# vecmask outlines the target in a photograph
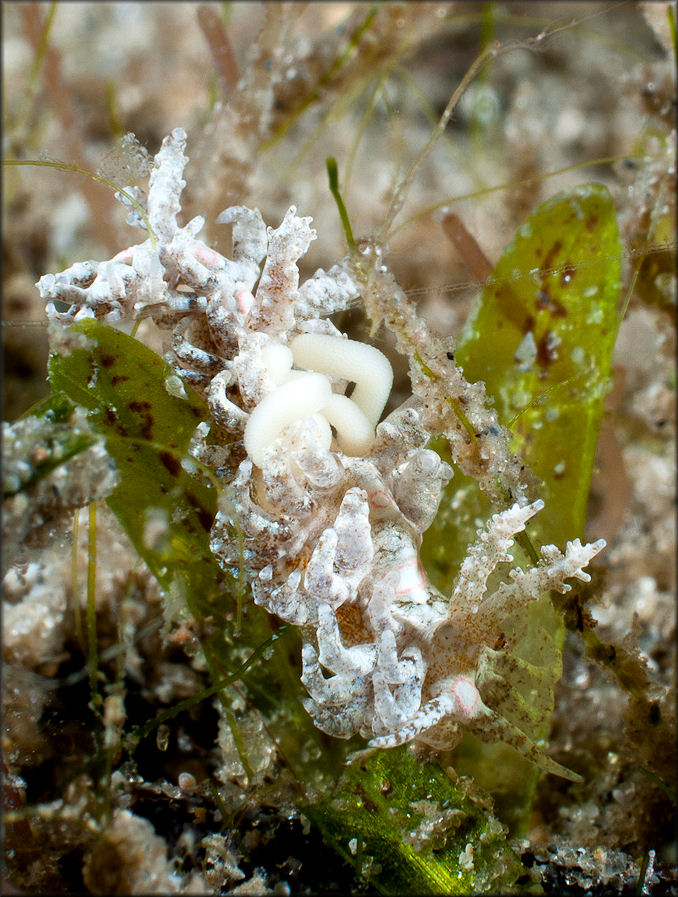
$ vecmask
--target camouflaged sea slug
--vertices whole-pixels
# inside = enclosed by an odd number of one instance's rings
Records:
[[[104,262],[83,262],[37,283],[51,319],[67,323],[90,315],[109,321],[149,316],[173,333],[169,359],[182,378],[206,396],[213,420],[232,435],[230,459],[238,469],[230,484],[228,508],[217,515],[211,534],[212,551],[227,569],[241,564],[242,553],[235,522],[244,534],[244,555],[253,601],[303,632],[302,676],[306,709],[321,730],[344,739],[360,732],[372,747],[385,748],[416,740],[440,749],[455,746],[466,728],[483,740],[507,742],[543,769],[571,778],[578,777],[546,756],[502,710],[511,703],[515,682],[528,680],[533,670],[498,639],[504,619],[551,589],[568,591],[567,578],[590,579],[584,568],[605,543],[568,542],[564,553],[554,546],[543,546],[537,566],[512,569],[509,580],[490,590],[487,581],[499,563],[512,562],[512,540],[544,503],[528,499],[503,433],[485,400],[482,384],[468,384],[452,362],[435,381],[412,375],[413,395],[381,421],[394,376],[387,358],[375,347],[345,338],[329,317],[363,301],[372,320],[393,328],[398,348],[428,344],[424,326],[380,261],[377,249],[367,246],[363,258],[369,274],[361,279],[350,257],[300,284],[297,263],[316,236],[310,220],[290,208],[277,228],[266,227],[258,210],[239,206],[226,209],[217,220],[233,225],[233,259],[224,257],[197,238],[205,221],[200,217],[178,225],[186,135],[178,128],[167,137],[155,159],[147,196],[134,194],[144,204],[153,235]],[[446,433],[454,460],[489,489],[498,474],[511,481],[515,503],[492,516],[468,551],[450,596],[441,595],[428,581],[418,556],[423,533],[431,525],[452,470],[427,445],[432,434]],[[462,434],[447,424],[443,389],[465,396],[468,417],[484,440],[474,470]],[[129,222],[144,227],[143,219],[132,211]],[[56,311],[55,301],[67,302],[67,311]]]

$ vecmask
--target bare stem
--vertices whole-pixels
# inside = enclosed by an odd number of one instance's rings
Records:
[[[478,55],[465,74],[457,88],[452,95],[431,136],[410,167],[404,178],[396,188],[381,228],[377,242],[381,245],[386,243],[394,220],[401,209],[410,186],[418,168],[430,154],[437,142],[443,134],[453,112],[466,89],[482,67],[488,58],[496,55],[500,46],[499,42],[494,42]]]

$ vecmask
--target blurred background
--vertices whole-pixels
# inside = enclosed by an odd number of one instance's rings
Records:
[[[601,639],[639,648],[658,694],[670,689],[675,665],[675,36],[667,3],[611,2],[459,3],[7,3],[2,4],[3,152],[3,165],[2,218],[3,420],[13,421],[46,394],[47,322],[34,282],[84,259],[105,260],[143,237],[128,225],[112,186],[145,185],[150,161],[171,129],[182,126],[189,133],[182,220],[205,214],[204,239],[228,255],[229,232],[214,222],[224,207],[240,203],[259,208],[266,222],[276,227],[291,204],[313,219],[318,235],[302,262],[301,279],[342,259],[346,245],[324,165],[327,156],[336,156],[342,193],[356,238],[379,235],[395,188],[424,149],[442,112],[480,55],[495,49],[465,88],[441,139],[415,170],[404,201],[383,242],[384,261],[438,333],[452,336],[460,330],[482,285],[469,253],[462,259],[441,226],[445,211],[455,212],[492,264],[532,209],[564,188],[592,182],[605,184],[614,196],[623,243],[624,311],[591,495],[589,537],[607,539],[605,580],[588,602]],[[557,870],[571,870],[573,883],[624,881],[626,857],[640,858],[655,844],[658,868],[676,863],[670,842],[671,804],[662,788],[639,768],[638,750],[654,750],[636,734],[631,755],[624,734],[625,699],[613,679],[584,657],[580,641],[568,636],[554,719],[552,750],[596,772],[568,803],[549,776],[543,783],[530,843]],[[12,717],[20,770],[38,762],[23,728],[29,691],[21,684],[12,693],[17,710]],[[122,587],[114,578],[136,561],[109,550],[112,586],[100,599],[117,608]],[[357,339],[369,332],[358,314],[341,325]],[[70,560],[59,546],[64,584],[69,589]],[[399,365],[395,389],[407,395],[405,365]],[[159,643],[145,651],[148,668],[161,656]],[[28,676],[42,667],[9,657]],[[158,664],[157,683],[170,681]],[[188,676],[183,660],[173,675]],[[153,346],[156,335],[139,331]]]

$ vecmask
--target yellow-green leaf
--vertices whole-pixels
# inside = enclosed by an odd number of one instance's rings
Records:
[[[621,268],[621,250],[613,201],[606,187],[591,183],[547,200],[523,225],[505,251],[458,341],[457,359],[469,381],[484,380],[489,395],[493,397],[500,421],[512,430],[515,447],[540,480],[540,493],[547,507],[534,521],[533,530],[543,542],[559,544],[583,535],[589,487],[602,412],[603,399],[609,387],[612,354],[616,338]]]
[[[605,187],[593,183],[558,195],[541,205],[519,229],[496,266],[459,339],[455,355],[469,382],[483,381],[501,420],[514,434],[512,445],[539,479],[538,492],[546,506],[529,524],[530,539],[537,545],[554,543],[563,549],[566,541],[583,536],[589,488],[616,335],[620,288],[621,250],[613,200]],[[422,551],[423,561],[437,586],[449,594],[460,564],[480,522],[495,511],[473,481],[457,473],[446,490],[438,518],[426,534]],[[467,737],[456,755],[456,768],[473,774],[494,794],[503,817],[519,828],[528,816],[535,773],[507,747],[482,745]],[[560,676],[563,627],[547,596],[526,608],[530,618],[530,635],[517,645],[518,653],[540,666],[543,675],[527,698],[538,712],[531,738],[547,736],[555,683]],[[521,565],[529,561],[516,547],[516,558]]]
[[[350,764],[332,793],[316,804],[301,809],[320,828],[324,837],[348,863],[354,866],[357,875],[369,889],[382,894],[463,894],[500,891],[541,893],[510,848],[503,829],[478,789],[468,783],[466,791],[461,782],[453,782],[438,764],[416,760],[407,746],[373,754],[362,762]]]
[[[85,337],[84,347],[72,348],[68,354],[51,354],[48,370],[53,391],[88,409],[91,427],[104,437],[106,446],[120,473],[120,483],[107,502],[163,588],[180,587],[193,614],[207,613],[212,602],[224,596],[225,574],[220,570],[209,549],[209,533],[216,511],[216,492],[208,482],[195,475],[198,465],[188,453],[188,445],[198,423],[209,418],[209,410],[201,398],[186,385],[178,391],[178,378],[166,362],[140,342],[115,329],[90,319],[72,325],[72,331]]]

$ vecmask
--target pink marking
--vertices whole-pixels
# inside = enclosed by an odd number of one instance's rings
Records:
[[[197,259],[206,265],[212,265],[218,262],[221,257],[217,252],[207,247],[199,246],[193,249],[193,253]]]
[[[417,590],[422,589],[425,585],[425,574],[420,560],[416,555],[408,561],[398,566],[400,573],[400,587],[396,592],[397,596],[411,593]]]
[[[245,316],[248,313],[254,302],[254,297],[251,292],[243,288],[236,295],[236,300],[238,311]]]
[[[125,264],[132,264],[133,260],[133,251],[134,247],[129,247],[123,250],[122,250],[113,257],[111,261],[117,261],[121,262]]]
[[[471,716],[480,701],[480,696],[478,691],[473,682],[469,679],[465,677],[460,677],[453,681],[451,689],[459,704],[463,713],[468,716]]]
[[[384,509],[394,505],[394,501],[390,495],[382,488],[371,493],[368,498],[370,506],[376,509]]]

